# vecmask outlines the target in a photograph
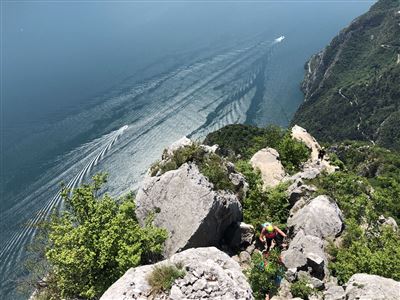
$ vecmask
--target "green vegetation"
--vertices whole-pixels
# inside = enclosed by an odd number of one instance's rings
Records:
[[[281,162],[287,172],[293,173],[298,170],[302,164],[309,158],[310,152],[308,148],[302,143],[292,138],[289,131],[275,126],[269,126],[265,128],[260,128],[248,125],[235,124],[226,126],[217,131],[208,134],[204,142],[205,144],[210,145],[218,144],[223,155],[228,156],[230,160],[235,161],[239,159],[249,160],[255,153],[263,148],[270,147],[276,149],[280,155]]]
[[[280,280],[283,276],[285,271],[284,268],[280,262],[280,252],[276,249],[271,250],[267,262],[261,253],[256,251],[252,256],[251,268],[249,270],[247,275],[250,284],[253,291],[253,295],[256,300],[264,300],[267,293],[271,296],[275,295],[278,291]]]
[[[289,213],[290,207],[286,193],[289,183],[281,184],[274,188],[266,190],[263,189],[263,185],[260,174],[254,171],[250,163],[243,161],[237,161],[236,166],[237,170],[245,176],[246,180],[249,185],[249,189],[243,202],[243,206],[244,222],[251,224],[256,228],[257,228],[263,223],[267,221],[272,222],[278,226],[285,227]]]
[[[340,247],[331,246],[330,253],[333,258],[329,266],[334,275],[338,278],[339,283],[343,284],[347,282],[352,275],[356,273],[365,273],[379,275],[385,277],[393,278],[398,281],[400,280],[400,235],[391,228],[386,226],[377,227],[376,223],[367,225],[375,227],[362,228],[354,219],[347,220],[347,227],[343,237],[343,245]]]
[[[150,169],[151,176],[154,176],[158,174],[163,174],[168,171],[178,169],[182,165],[187,162],[196,162],[201,161],[206,153],[206,151],[200,147],[196,142],[191,145],[181,147],[174,151],[172,155],[168,155],[166,151],[164,151],[163,157],[167,158],[165,162],[157,162],[152,165]]]
[[[186,273],[181,264],[176,264],[174,265],[161,265],[154,267],[152,271],[147,278],[148,282],[151,287],[151,292],[157,294],[157,293],[166,292],[170,290],[172,286],[176,279],[184,277]]]
[[[226,165],[226,161],[218,155],[214,153],[209,153],[197,144],[195,143],[191,145],[182,147],[173,152],[173,155],[168,155],[164,152],[164,157],[166,157],[165,162],[158,162],[153,165],[150,170],[152,177],[158,174],[162,174],[168,171],[177,169],[186,162],[195,162],[199,168],[200,172],[209,179],[210,182],[213,183],[215,190],[223,190],[234,191],[235,187],[231,181],[230,182],[228,171]]]
[[[48,266],[46,278],[47,287],[38,295],[39,299],[51,299],[74,298],[96,299],[129,268],[153,261],[161,254],[167,234],[165,230],[154,227],[150,218],[144,227],[140,226],[136,218],[134,201],[131,195],[117,201],[106,194],[101,197],[97,196],[102,184],[106,181],[106,177],[103,173],[94,176],[92,184],[82,186],[72,191],[64,188],[62,193],[65,203],[66,209],[58,215],[54,215],[50,222],[46,225],[47,237],[47,245],[45,252]]]
[[[342,285],[355,273],[363,273],[374,274],[392,278],[400,281],[400,234],[388,226],[380,224],[378,220],[380,215],[395,218],[398,223],[400,219],[400,179],[398,166],[400,162],[400,153],[387,150],[379,147],[357,142],[346,142],[332,147],[337,155],[337,161],[341,160],[342,171],[320,177],[312,181],[319,189],[318,193],[327,194],[336,200],[344,214],[346,222],[346,228],[342,236],[342,243],[338,247],[332,244],[329,248],[331,259],[329,267]]]
[[[380,145],[388,148],[400,150],[400,105],[400,66],[397,62],[400,45],[400,29],[398,25],[400,18],[398,12],[400,5],[398,0],[380,0],[365,14],[355,20],[327,46],[322,56],[314,56],[311,61],[311,65],[316,66],[312,75],[307,74],[303,86],[306,95],[305,100],[293,118],[292,123],[307,128],[317,139],[330,142],[341,141],[348,139],[355,140],[374,140]]]
[[[305,300],[308,300],[310,296],[315,295],[316,291],[312,286],[309,281],[306,277],[303,277],[298,280],[291,285],[290,289],[293,296],[294,297],[298,297]]]

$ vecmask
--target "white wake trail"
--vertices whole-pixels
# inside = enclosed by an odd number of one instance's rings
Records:
[[[2,262],[1,272],[9,270],[13,261],[21,256],[23,252],[23,248],[22,246],[33,239],[37,231],[37,225],[49,217],[53,208],[59,205],[62,201],[61,192],[57,192],[57,194],[50,200],[37,212],[35,216],[29,220],[22,231],[14,233],[14,234],[4,246],[0,253],[0,258]],[[66,186],[68,189],[73,189],[80,185],[85,177],[89,174],[91,170],[105,155],[108,152],[118,139],[128,127],[127,124],[119,129],[103,137],[104,139],[103,145],[99,153],[95,154],[98,150],[98,148],[93,150],[87,157],[94,156],[77,175],[70,180]],[[70,167],[72,170],[75,166]]]

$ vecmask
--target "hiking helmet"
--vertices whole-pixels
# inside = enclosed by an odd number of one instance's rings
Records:
[[[267,228],[265,229],[270,233],[272,233],[274,229],[273,228],[272,224],[270,223],[263,223],[262,226],[263,228]]]

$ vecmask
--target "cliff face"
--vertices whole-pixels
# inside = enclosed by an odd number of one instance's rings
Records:
[[[296,113],[292,122],[306,128],[318,138],[325,141],[335,141],[349,139],[373,141],[389,148],[400,149],[400,17],[400,0],[380,0],[367,13],[354,20],[348,27],[340,32],[323,51],[313,56],[306,65],[306,74],[302,85],[302,89],[305,95],[305,100]]]

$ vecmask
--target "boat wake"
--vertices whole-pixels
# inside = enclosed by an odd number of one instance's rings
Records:
[[[16,231],[6,243],[5,243],[0,251],[0,260],[2,263],[0,267],[0,272],[3,274],[9,272],[14,265],[16,261],[20,260],[26,245],[30,243],[35,235],[37,229],[37,225],[43,221],[48,219],[53,209],[58,209],[62,204],[61,190],[55,196],[48,201],[44,203],[43,207],[32,217],[27,221],[22,230]],[[66,188],[73,189],[80,185],[85,178],[89,175],[91,170],[100,162],[122,134],[128,128],[127,124],[119,129],[98,139],[93,145],[92,150],[86,158],[89,162],[66,184]],[[63,178],[59,178],[60,182]],[[72,170],[75,167],[71,167]]]
[[[57,163],[40,178],[35,185],[29,187],[10,210],[1,213],[0,225],[6,238],[0,251],[1,292],[8,291],[2,299],[11,299],[8,293],[12,288],[13,283],[10,279],[15,268],[23,259],[26,247],[34,237],[39,223],[49,217],[53,211],[62,208],[62,197],[58,190],[60,181],[67,182],[66,186],[72,189],[78,186],[90,176],[101,171],[109,173],[107,191],[112,196],[118,196],[136,189],[146,170],[160,154],[165,146],[185,135],[198,140],[209,132],[233,123],[252,123],[252,119],[259,110],[259,104],[265,102],[265,84],[275,49],[284,38],[283,36],[272,41],[259,42],[199,59],[156,77],[139,83],[126,83],[98,104],[53,126],[49,135],[56,139],[60,136],[73,137],[98,132],[99,137],[58,158]],[[25,225],[19,227],[15,223]]]

